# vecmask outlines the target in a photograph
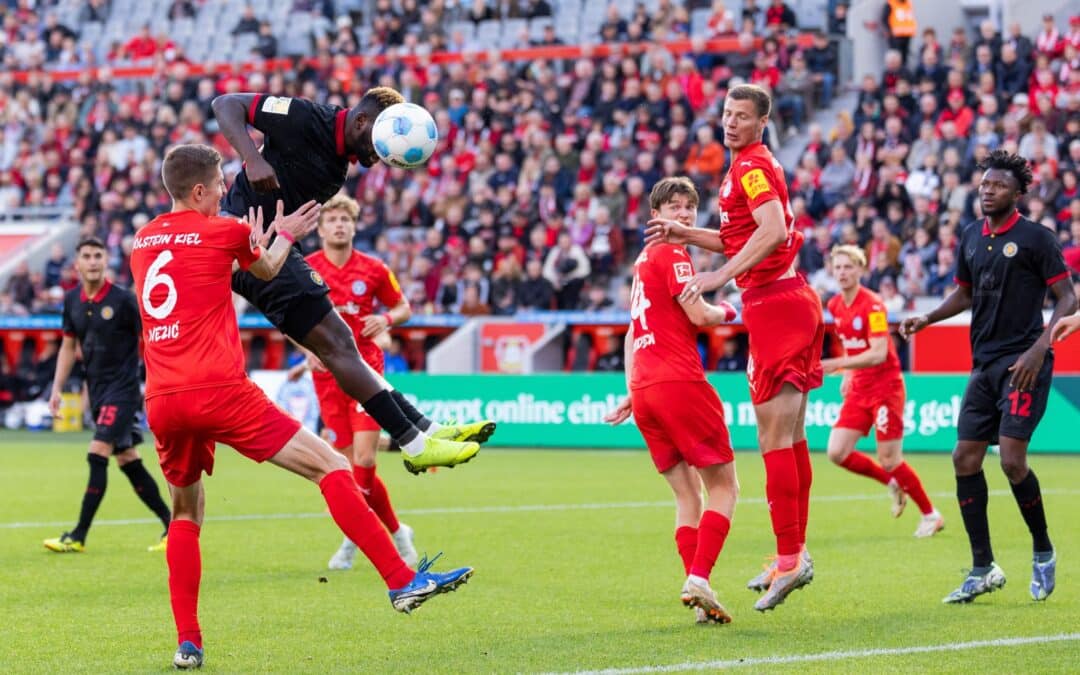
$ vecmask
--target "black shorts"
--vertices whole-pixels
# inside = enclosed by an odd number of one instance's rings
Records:
[[[113,452],[118,453],[143,443],[143,438],[138,425],[137,415],[140,407],[136,401],[105,398],[99,403],[92,403],[91,408],[95,425],[94,440],[104,442],[113,445]]]
[[[310,267],[301,254],[293,247],[277,276],[269,281],[260,280],[249,272],[237,271],[232,275],[232,289],[246,299],[264,314],[269,321],[283,333],[297,342],[301,342],[306,335],[334,309],[328,297],[329,289],[320,275]]]
[[[1009,385],[1012,374],[1008,369],[1017,361],[1019,354],[1000,358],[988,365],[973,371],[962,401],[958,429],[958,439],[962,441],[980,441],[996,444],[1001,436],[1029,441],[1046,410],[1051,387],[1053,364],[1053,354],[1048,352],[1032,390],[1021,393]]]

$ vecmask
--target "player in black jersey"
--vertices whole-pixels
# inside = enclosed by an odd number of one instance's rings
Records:
[[[953,454],[959,504],[972,551],[973,568],[960,588],[943,599],[944,603],[965,603],[1005,585],[1005,574],[993,557],[987,514],[988,491],[982,465],[989,444],[999,444],[1001,465],[1033,539],[1033,573],[1029,591],[1035,600],[1045,600],[1055,588],[1056,557],[1048,535],[1039,482],[1027,463],[1028,443],[1046,409],[1053,369],[1052,331],[1060,319],[1076,311],[1077,303],[1058,240],[1053,232],[1019,214],[1016,204],[1034,179],[1026,159],[998,149],[983,162],[979,195],[984,219],[967,225],[960,238],[956,272],[957,289],[929,314],[905,319],[900,328],[905,338],[927,326],[971,308],[970,337],[974,367],[961,405],[957,444]],[[1056,299],[1052,314],[1045,328],[1042,309],[1049,287]]]
[[[391,105],[405,101],[399,92],[385,86],[368,90],[354,108],[346,109],[301,99],[253,94],[227,94],[214,99],[212,106],[221,131],[245,162],[223,202],[223,212],[242,217],[251,208],[262,206],[263,213],[274,213],[277,200],[282,200],[287,213],[314,199],[321,204],[341,190],[351,160],[368,167],[379,161],[370,135],[377,115]],[[344,392],[363,405],[364,409],[402,448],[406,466],[415,473],[432,466],[451,466],[470,460],[480,448],[475,442],[486,442],[496,425],[486,420],[465,425],[443,426],[430,421],[361,359],[348,326],[332,307],[325,284],[294,248],[283,269],[272,281],[262,281],[247,272],[236,271],[232,286],[288,337],[314,354],[332,374]],[[245,127],[250,124],[265,135],[261,150],[255,146]]]
[[[44,540],[45,547],[56,552],[82,552],[94,516],[104,496],[107,483],[108,459],[112,454],[139,497],[161,520],[167,534],[171,513],[162,499],[157,483],[143,465],[135,446],[143,441],[136,424],[136,415],[140,407],[139,363],[138,348],[141,325],[136,299],[130,291],[111,284],[105,277],[106,248],[98,238],[85,238],[76,247],[76,266],[81,278],[81,287],[70,290],[65,297],[62,322],[63,338],[59,351],[49,406],[54,417],[59,413],[62,391],[75,363],[77,345],[81,350],[95,431],[87,456],[90,474],[76,527],[57,538]],[[159,542],[150,547],[151,551],[164,550],[167,538],[163,534]]]

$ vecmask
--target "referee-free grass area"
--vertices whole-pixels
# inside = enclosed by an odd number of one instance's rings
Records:
[[[477,574],[456,593],[435,598],[410,617],[392,611],[381,581],[365,561],[349,572],[329,572],[324,566],[340,541],[316,487],[273,466],[257,466],[220,447],[216,475],[206,481],[208,519],[202,534],[204,572],[200,610],[210,672],[521,672],[638,669],[738,666],[753,672],[1073,672],[1080,661],[1080,519],[1080,457],[1034,456],[1059,557],[1059,587],[1049,601],[1037,605],[1029,598],[1030,540],[995,458],[988,458],[995,554],[1010,579],[1005,589],[965,606],[942,606],[940,599],[959,584],[969,559],[947,454],[909,456],[947,520],[946,530],[931,540],[915,540],[916,508],[893,521],[884,488],[834,467],[816,453],[810,539],[817,579],[774,612],[760,615],[750,608],[756,596],[743,588],[772,547],[760,457],[749,451],[736,456],[743,491],[731,534],[711,581],[736,621],[728,626],[697,626],[677,598],[683,578],[673,543],[673,512],[667,488],[644,452],[485,450],[470,465],[417,477],[405,473],[397,455],[382,455],[379,466],[402,518],[416,529],[418,550],[445,553],[438,567],[473,565]],[[72,527],[86,479],[86,435],[4,433],[0,438],[0,665],[13,672],[155,672],[169,669],[175,644],[163,555],[145,552],[160,530],[115,466],[85,554],[56,555],[45,550],[40,541]],[[1059,635],[1045,644],[1007,640]]]

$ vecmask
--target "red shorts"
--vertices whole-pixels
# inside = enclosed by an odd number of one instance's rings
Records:
[[[330,443],[336,449],[340,450],[353,444],[353,433],[364,431],[379,431],[381,428],[370,415],[366,413],[361,405],[343,392],[331,375],[321,373],[314,378],[315,390],[319,401],[320,413],[324,426],[328,433]]]
[[[778,394],[785,383],[790,383],[803,394],[822,385],[823,379],[821,359],[825,330],[821,300],[800,276],[773,282],[764,286],[746,289],[743,293],[743,321],[748,332],[750,353],[747,372],[752,402],[756,405],[770,400]]]
[[[863,392],[855,388],[847,392],[841,409],[839,418],[833,427],[856,430],[865,436],[869,433],[871,427],[875,427],[877,441],[888,441],[902,439],[904,434],[904,411],[906,396],[904,383],[902,378],[894,388]]]
[[[657,383],[633,390],[630,394],[634,419],[646,443],[657,470],[662,474],[682,461],[696,468],[732,462],[734,458],[723,408],[716,390],[706,381],[674,381]]]
[[[160,464],[166,479],[172,485],[184,488],[200,479],[203,471],[210,476],[213,472],[215,444],[219,442],[230,446],[243,455],[257,462],[263,462],[278,453],[300,429],[302,425],[269,399],[251,379],[239,383],[173,392],[152,397],[146,401],[147,419],[154,434]]]

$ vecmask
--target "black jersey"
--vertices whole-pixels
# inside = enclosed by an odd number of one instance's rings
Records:
[[[1060,245],[1053,232],[1015,212],[1002,228],[992,234],[988,220],[977,221],[968,225],[961,234],[956,276],[958,285],[971,287],[972,305],[970,336],[974,367],[979,368],[1007,355],[1018,355],[1032,346],[1043,333],[1044,325],[1042,310],[1048,287],[1068,276]]]
[[[83,362],[92,406],[96,407],[104,401],[137,401],[139,397],[139,366],[138,345],[141,325],[136,298],[132,292],[107,281],[94,297],[88,297],[81,287],[73,289],[65,295],[62,322],[64,335],[78,340],[81,346]]]
[[[261,206],[267,223],[273,218],[278,198],[284,202],[285,213],[291,213],[310,200],[324,203],[337,193],[344,183],[350,159],[345,150],[345,120],[348,110],[335,106],[314,103],[306,99],[255,95],[249,108],[248,122],[265,135],[261,154],[275,171],[280,189],[270,193],[257,193],[249,182],[245,170],[239,172],[222,205],[224,211],[242,217],[247,216],[248,208]]]

